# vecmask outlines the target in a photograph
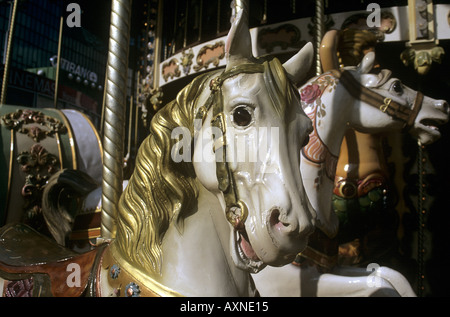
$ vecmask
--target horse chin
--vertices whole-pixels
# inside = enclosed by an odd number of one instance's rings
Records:
[[[266,265],[258,256],[251,245],[244,227],[244,229],[237,230],[235,228],[231,237],[231,252],[233,260],[236,266],[240,269],[246,271],[250,273],[257,273],[263,269]]]
[[[422,127],[425,132],[418,135],[419,140],[420,140],[423,145],[427,145],[433,143],[438,140],[441,136],[441,134],[439,130],[436,126],[431,125],[427,125]]]

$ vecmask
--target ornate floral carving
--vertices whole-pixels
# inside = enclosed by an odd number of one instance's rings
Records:
[[[38,230],[43,228],[44,224],[41,211],[41,200],[43,188],[50,177],[60,169],[59,159],[54,155],[49,152],[39,144],[35,144],[31,147],[30,152],[26,151],[21,152],[17,157],[17,161],[25,175],[25,183],[22,189],[22,195],[25,200],[25,207],[24,205],[25,215],[23,221],[29,224]]]
[[[192,59],[193,61],[194,54],[192,48],[190,48],[187,53],[183,50],[182,54],[181,65],[184,73],[187,75],[190,73],[191,66],[193,62]]]
[[[67,133],[67,127],[58,120],[39,111],[28,109],[23,110],[18,110],[15,112],[7,114],[1,117],[1,120],[6,127],[27,135],[36,142],[39,142],[49,136],[52,136],[57,133],[61,133],[62,134]],[[36,124],[38,125],[27,126],[25,125]],[[41,129],[41,127],[45,127],[48,129]]]
[[[442,63],[442,57],[445,53],[444,49],[439,46],[435,46],[428,49],[415,50],[417,49],[410,47],[408,48],[401,53],[400,57],[405,66],[414,65],[414,69],[420,74],[424,75],[429,71],[433,62]]]

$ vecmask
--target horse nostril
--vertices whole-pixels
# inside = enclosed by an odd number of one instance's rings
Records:
[[[271,226],[275,226],[278,222],[279,224],[279,217],[280,213],[278,209],[276,208],[271,211],[271,212],[269,221]]]
[[[445,113],[449,113],[449,105],[445,100],[443,104],[443,109]]]
[[[269,222],[271,226],[279,229],[285,227],[289,226],[289,224],[284,222],[280,221],[279,216],[280,218],[280,210],[277,208],[273,208],[271,211],[270,215]]]
[[[435,104],[436,107],[441,110],[445,113],[448,114],[449,112],[449,105],[446,101],[442,100],[438,101]]]

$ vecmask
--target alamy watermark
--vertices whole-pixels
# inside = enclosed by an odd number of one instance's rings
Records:
[[[366,11],[371,11],[366,20],[367,26],[371,28],[377,27],[377,28],[381,26],[381,9],[379,4],[375,3],[371,3],[367,5]]]
[[[208,163],[215,162],[243,162],[254,163],[259,162],[267,165],[266,173],[271,171],[271,158],[279,158],[279,127],[250,127],[244,131],[228,126],[226,136],[220,128],[212,126],[201,129],[202,123],[202,119],[195,119],[194,124],[194,138],[187,127],[176,127],[171,134],[171,138],[178,140],[171,149],[171,157],[174,162],[204,162]],[[202,151],[193,156],[192,149]],[[223,152],[226,145],[226,157],[224,158]]]
[[[76,27],[81,27],[81,8],[79,4],[75,3],[69,3],[66,8],[66,12],[70,12],[71,13],[67,16],[66,21],[67,26],[71,28]]]
[[[81,268],[79,264],[75,263],[71,263],[67,265],[66,271],[71,273],[67,276],[66,281],[66,283],[68,287],[80,287],[81,285]]]

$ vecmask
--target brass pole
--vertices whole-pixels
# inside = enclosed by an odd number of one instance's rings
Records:
[[[114,239],[116,232],[116,223],[117,207],[122,190],[123,174],[125,117],[126,109],[128,62],[129,44],[130,38],[131,0],[112,0],[109,48],[107,68],[106,72],[108,77],[106,89],[106,102],[104,123],[103,140],[104,153],[103,162],[102,203],[101,228],[102,239]]]
[[[12,8],[12,12],[10,20],[9,30],[7,44],[7,48],[5,56],[5,60],[3,78],[1,94],[0,99],[0,106],[6,103],[7,88],[9,77],[10,63],[12,44],[13,36],[15,25],[15,21],[17,13],[17,9],[19,0],[15,0]]]
[[[106,89],[108,77],[107,72],[105,72],[105,77],[103,89],[103,93],[102,108],[101,114],[100,129],[100,135],[103,136],[104,126],[104,122],[106,103]]]
[[[153,89],[159,87],[159,78],[160,80],[159,73],[159,69],[161,61],[162,47],[161,39],[162,39],[163,14],[164,13],[163,0],[160,0],[158,4],[158,15],[156,28],[156,32],[154,54],[154,70],[153,74],[154,78],[153,83]]]
[[[323,0],[316,0],[315,3],[315,38],[316,60],[316,75],[318,75],[322,74],[322,71],[320,59],[320,47],[323,35],[324,35],[324,4]]]
[[[62,16],[61,15],[60,21],[59,38],[58,43],[57,62],[56,72],[55,81],[54,103],[54,108],[58,108],[57,102],[58,103],[59,83],[59,78],[61,59],[61,53],[62,41],[63,25],[64,21]]]

